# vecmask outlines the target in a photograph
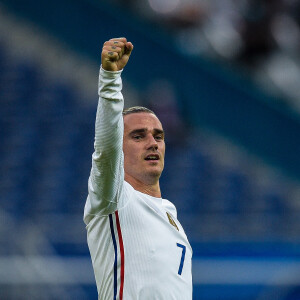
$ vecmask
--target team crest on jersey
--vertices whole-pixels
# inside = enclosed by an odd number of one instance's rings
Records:
[[[168,212],[165,213],[167,214],[170,224],[173,226],[179,231],[179,229],[175,222],[171,216]]]

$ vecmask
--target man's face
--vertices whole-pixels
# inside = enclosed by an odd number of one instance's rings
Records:
[[[141,112],[139,113],[133,113],[124,116],[124,137],[123,142],[124,162],[125,176],[129,176],[145,184],[150,184],[158,181],[164,167],[165,143],[164,138],[164,134],[161,123],[157,117],[150,113]]]

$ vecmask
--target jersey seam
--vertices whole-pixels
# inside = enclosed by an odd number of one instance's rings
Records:
[[[128,201],[126,201],[126,202],[122,207],[118,207],[119,202],[116,202],[110,201],[110,203],[114,203],[117,204],[117,208],[111,212],[110,212],[107,214],[95,214],[87,213],[87,215],[92,216],[95,218],[96,217],[107,217],[111,214],[115,213],[117,211],[123,210],[132,200],[133,199],[128,199]],[[124,181],[125,183],[125,180]]]

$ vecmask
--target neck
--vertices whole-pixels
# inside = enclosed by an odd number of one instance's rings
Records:
[[[134,189],[145,194],[147,194],[151,196],[160,198],[161,197],[161,193],[160,189],[159,180],[157,180],[154,182],[143,182],[125,173],[125,181],[129,183]]]

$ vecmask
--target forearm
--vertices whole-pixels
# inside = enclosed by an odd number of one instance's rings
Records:
[[[99,84],[98,89],[99,99],[96,117],[95,132],[95,136],[94,149],[95,147],[94,159],[97,160],[100,154],[116,150],[122,148],[123,130],[123,125],[122,112],[124,104],[123,103],[123,96],[121,92],[122,87],[121,72],[123,71],[113,72],[104,71],[101,67],[99,77]]]

